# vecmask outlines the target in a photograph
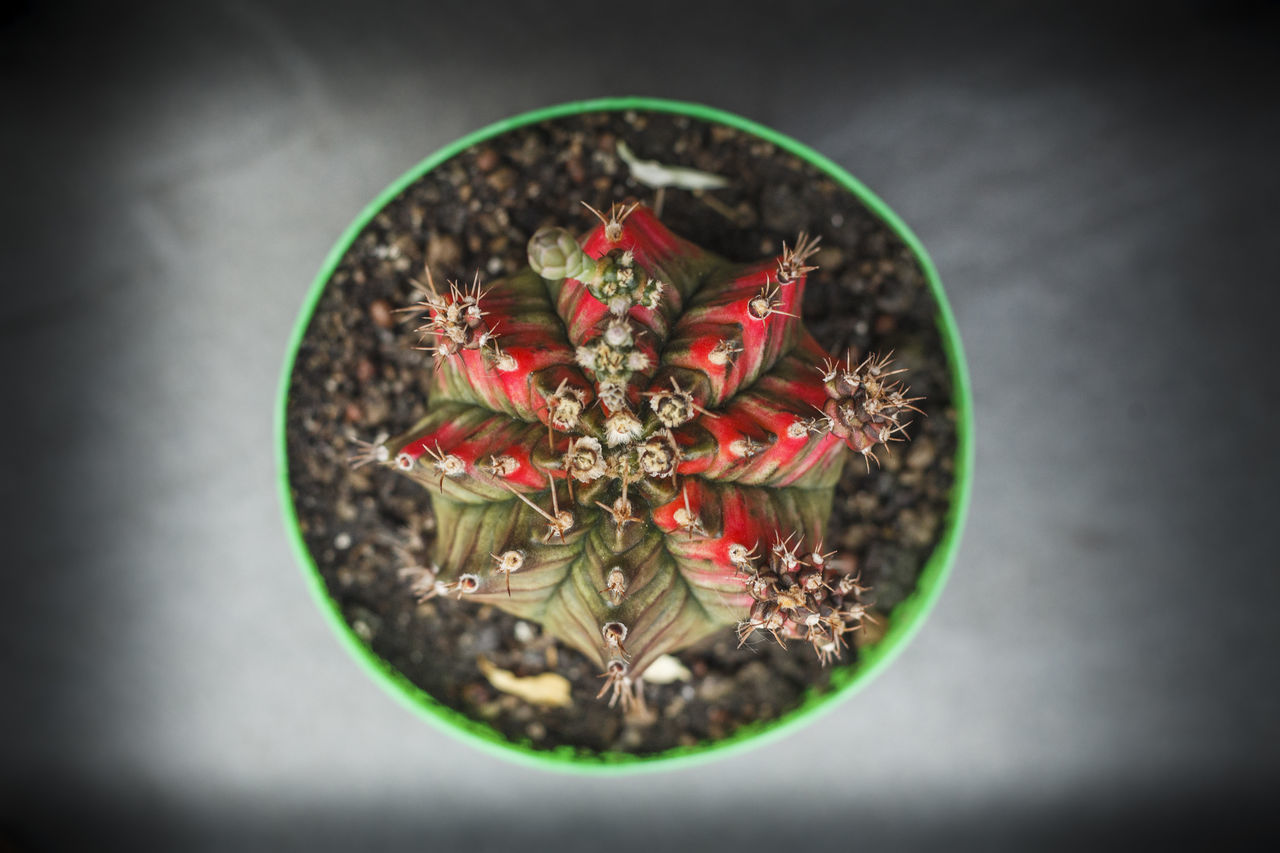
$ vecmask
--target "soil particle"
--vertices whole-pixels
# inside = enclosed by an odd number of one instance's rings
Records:
[[[432,269],[457,266],[462,258],[462,250],[456,237],[448,234],[432,233],[428,240],[426,254],[426,261]]]
[[[500,157],[496,151],[491,148],[483,148],[475,155],[475,164],[478,171],[486,173],[494,169],[500,161]]]

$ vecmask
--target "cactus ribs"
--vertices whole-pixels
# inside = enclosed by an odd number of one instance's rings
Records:
[[[612,207],[581,243],[565,228],[541,228],[528,243],[529,268],[493,282],[438,286],[429,268],[420,282],[423,348],[431,352],[434,373],[426,416],[407,433],[361,450],[354,464],[377,461],[420,482],[429,491],[438,529],[433,565],[412,567],[406,576],[421,600],[445,594],[491,604],[534,623],[597,662],[610,704],[642,702],[643,673],[656,658],[735,626],[741,643],[757,636],[808,643],[823,662],[840,657],[847,635],[868,618],[851,565],[822,547],[835,486],[850,448],[870,466],[876,448],[899,438],[906,414],[918,411],[885,357],[850,352],[831,360],[804,327],[799,314],[817,243],[803,234],[777,257],[751,264],[733,264],[674,235],[646,208],[634,203]]]
[[[910,596],[944,525],[950,502],[956,436],[947,363],[936,326],[937,309],[915,253],[871,210],[815,168],[741,131],[669,114],[641,111],[568,116],[505,132],[446,161],[417,179],[373,217],[349,246],[325,286],[297,351],[286,409],[288,469],[293,502],[307,548],[344,622],[382,661],[441,704],[538,749],[649,754],[725,737],[746,724],[769,721],[849,678],[862,648],[890,625],[895,606]],[[810,256],[802,317],[824,352],[835,355],[892,352],[928,417],[913,417],[909,443],[879,454],[881,467],[848,458],[836,489],[823,541],[787,542],[799,558],[839,551],[831,560],[844,575],[856,568],[872,620],[848,635],[841,666],[826,666],[803,640],[780,647],[763,624],[751,630],[750,604],[704,640],[672,654],[690,674],[662,682],[652,666],[645,677],[646,713],[623,714],[592,697],[607,686],[597,650],[584,655],[535,623],[498,609],[509,579],[516,598],[530,549],[489,547],[474,574],[491,592],[484,603],[432,592],[462,579],[439,561],[444,530],[428,496],[440,497],[441,471],[418,482],[375,465],[349,466],[353,437],[375,440],[364,452],[372,463],[384,451],[380,434],[405,430],[424,415],[436,381],[431,358],[413,348],[421,308],[406,312],[428,262],[442,297],[453,297],[446,280],[458,279],[460,295],[483,293],[526,266],[529,235],[550,224],[585,230],[594,221],[580,199],[603,211],[630,197],[653,197],[634,183],[616,150],[625,139],[638,157],[726,175],[730,184],[709,194],[668,191],[660,218],[666,227],[723,257],[741,260],[774,256],[801,231],[823,235],[819,253]],[[493,686],[481,665],[485,662],[522,677],[554,673],[569,681],[574,702],[561,708],[536,705]],[[637,501],[628,513],[611,513],[613,492],[591,504],[605,533],[654,523]],[[619,604],[638,592],[633,579],[609,563],[603,583],[590,591]],[[579,480],[556,479],[556,504],[585,524],[578,494]],[[482,349],[509,351],[515,331],[490,313],[482,318],[496,334]],[[742,358],[741,346],[730,342],[712,345],[705,360],[717,366]],[[761,575],[770,573],[775,541],[762,540],[750,556]],[[598,466],[591,440],[575,443],[577,466],[586,472]],[[668,537],[687,544],[701,527],[714,534],[712,514],[702,509],[691,530]],[[644,427],[617,417],[600,447]],[[642,638],[624,618],[629,632],[621,641],[634,666]],[[736,446],[745,456],[764,451],[768,442],[749,436]],[[784,307],[785,284],[756,307]],[[646,396],[632,410],[640,422],[656,413]],[[661,471],[664,451],[651,445],[645,464]],[[552,511],[550,488],[525,496]],[[679,405],[669,381],[659,405]],[[600,418],[601,405],[586,401],[587,418]],[[537,455],[550,455],[544,423]],[[635,346],[655,346],[647,334],[634,333]],[[554,438],[564,451],[571,434],[559,430]],[[444,476],[444,497],[461,482]]]

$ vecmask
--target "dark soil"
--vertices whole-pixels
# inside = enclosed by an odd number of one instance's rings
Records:
[[[620,138],[639,156],[731,177],[732,186],[703,196],[667,189],[660,216],[674,232],[738,262],[774,255],[802,229],[822,236],[823,248],[806,294],[805,320],[827,350],[894,351],[926,413],[877,470],[852,459],[840,484],[828,544],[856,557],[881,620],[858,636],[861,644],[878,637],[894,605],[908,595],[943,529],[952,484],[956,439],[948,371],[935,323],[936,307],[916,259],[892,231],[842,188],[797,158],[737,130],[661,113],[609,113],[564,118],[516,130],[455,157],[416,182],[380,212],[349,248],[320,301],[297,356],[287,413],[288,456],[294,499],[306,543],[348,623],[374,651],[438,700],[539,749],[567,745],[587,751],[620,750],[643,755],[724,736],[743,723],[774,718],[799,704],[810,687],[822,691],[831,677],[804,643],[785,651],[764,641],[738,650],[732,630],[676,655],[694,675],[690,681],[646,686],[647,715],[629,718],[593,698],[600,684],[594,664],[540,634],[540,629],[493,608],[446,599],[417,603],[397,575],[396,545],[416,530],[430,549],[433,529],[429,498],[420,487],[389,469],[349,468],[350,439],[400,433],[425,412],[430,357],[413,349],[412,317],[391,310],[412,303],[410,282],[429,261],[437,280],[501,277],[525,265],[525,242],[539,226],[558,223],[584,233],[594,222],[580,200],[602,209],[629,196],[654,204],[655,191],[634,182],[615,150]],[[478,656],[523,676],[553,670],[572,682],[574,705],[549,711],[494,689],[477,667]]]

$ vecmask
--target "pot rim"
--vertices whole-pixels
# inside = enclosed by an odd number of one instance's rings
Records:
[[[374,681],[422,719],[490,754],[528,766],[580,774],[607,775],[688,767],[770,744],[810,723],[864,687],[890,663],[918,631],[941,594],[955,559],[970,502],[974,451],[971,388],[959,333],[936,269],[917,237],[881,199],[839,165],[811,148],[775,130],[732,113],[699,104],[667,99],[631,96],[575,101],[525,112],[474,131],[435,152],[400,176],[363,208],[333,246],[312,283],[290,337],[277,394],[274,430],[278,488],[290,545],[316,603],[343,645]],[[344,619],[304,541],[291,493],[287,450],[286,419],[290,382],[298,350],[328,281],[353,242],[379,211],[419,178],[471,146],[526,125],[586,112],[615,112],[630,110],[672,113],[732,127],[769,142],[811,164],[854,195],[898,235],[918,259],[937,307],[937,325],[948,361],[956,419],[957,444],[953,482],[943,532],[920,574],[914,591],[891,611],[885,633],[877,643],[860,648],[855,663],[834,667],[829,687],[821,694],[811,688],[798,707],[774,719],[744,724],[724,739],[677,747],[649,756],[618,752],[589,752],[565,745],[545,751],[504,737],[496,729],[444,705],[374,653]]]

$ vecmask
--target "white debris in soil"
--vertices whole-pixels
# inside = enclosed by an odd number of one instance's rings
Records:
[[[668,684],[679,681],[687,681],[692,677],[692,673],[676,658],[671,655],[662,655],[656,659],[645,671],[643,676],[646,682],[657,684]]]
[[[680,166],[670,166],[651,160],[642,160],[636,157],[624,141],[619,140],[616,149],[618,154],[628,165],[631,175],[635,180],[652,188],[673,187],[688,190],[701,190],[721,188],[728,186],[730,182],[722,176]]]

